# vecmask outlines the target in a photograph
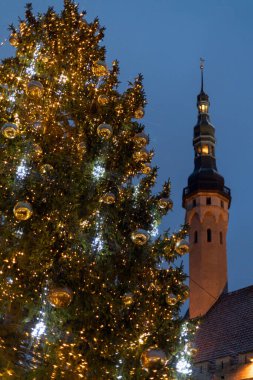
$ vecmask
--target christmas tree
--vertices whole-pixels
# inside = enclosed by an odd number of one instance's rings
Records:
[[[63,12],[59,15],[50,7],[45,14],[33,15],[31,3],[27,5],[25,19],[20,21],[18,27],[11,26],[10,44],[16,48],[15,56],[3,60],[0,69],[1,162],[0,235],[1,268],[0,277],[0,369],[2,378],[33,379],[178,379],[177,364],[182,355],[190,356],[191,350],[185,346],[191,330],[180,318],[179,310],[188,295],[183,268],[174,262],[188,250],[185,227],[173,235],[167,231],[157,237],[157,228],[162,219],[172,207],[170,196],[170,183],[166,182],[158,195],[152,192],[157,177],[157,168],[151,166],[153,151],[146,149],[149,139],[140,120],[144,115],[145,97],[140,74],[123,94],[118,91],[118,61],[113,62],[111,69],[105,64],[105,49],[100,44],[104,31],[97,19],[90,23],[71,0],[65,0]]]

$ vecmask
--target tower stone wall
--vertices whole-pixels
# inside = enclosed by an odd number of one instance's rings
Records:
[[[189,257],[190,263],[190,317],[193,318],[205,315],[221,294],[227,287],[227,268],[226,245],[226,238],[228,223],[228,210],[229,204],[227,199],[218,193],[200,191],[188,198],[185,204],[186,212],[186,222],[190,225],[189,235],[190,253]]]

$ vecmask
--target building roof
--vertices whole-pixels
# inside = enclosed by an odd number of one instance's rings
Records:
[[[200,326],[196,334],[195,343],[198,351],[194,361],[196,363],[206,361],[210,361],[211,362],[218,358],[229,356],[235,356],[239,354],[253,351],[253,285],[248,287],[222,295],[202,319]]]

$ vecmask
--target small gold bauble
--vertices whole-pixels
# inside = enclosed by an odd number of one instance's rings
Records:
[[[118,116],[122,115],[124,113],[124,109],[122,104],[118,104],[115,108],[115,111],[117,115]]]
[[[136,134],[133,138],[134,143],[139,147],[141,148],[142,147],[146,146],[148,143],[148,136],[143,132]]]
[[[81,142],[77,144],[77,150],[79,154],[80,155],[81,155],[85,154],[87,150],[86,145],[84,142]]]
[[[141,171],[141,173],[147,175],[151,173],[152,169],[151,164],[147,163],[146,164],[142,164]]]
[[[48,300],[51,305],[56,308],[63,308],[68,307],[71,302],[73,298],[73,294],[72,290],[66,287],[60,288],[62,287],[55,287],[50,290],[47,297]]]
[[[33,80],[29,82],[27,86],[27,93],[30,97],[35,98],[41,98],[43,94],[44,90],[44,87],[41,82]]]
[[[184,301],[189,298],[189,288],[186,286],[185,286],[182,291],[182,294],[181,299]]]
[[[2,128],[1,130],[4,137],[10,139],[14,139],[17,135],[19,130],[17,125],[13,123],[5,123]]]
[[[179,241],[178,241],[175,246],[175,250],[179,255],[183,255],[187,253],[188,251],[189,253],[189,245],[188,241],[187,241],[183,239]]]
[[[149,236],[148,232],[142,229],[137,229],[136,231],[131,234],[131,238],[134,243],[141,246],[147,243],[149,239]]]
[[[185,347],[186,352],[188,352],[191,356],[195,356],[198,351],[194,343],[190,342],[188,342]]]
[[[172,203],[170,199],[168,198],[160,198],[158,201],[158,205],[160,209],[165,209],[170,208],[172,207]]]
[[[27,220],[32,217],[33,211],[31,204],[28,202],[23,202],[21,201],[16,204],[13,210],[15,216],[17,220],[23,221]]]
[[[116,201],[116,197],[114,193],[112,192],[107,192],[107,193],[103,195],[100,201],[107,204],[114,204]]]
[[[141,150],[134,152],[133,157],[135,161],[136,162],[147,161],[149,156],[149,152],[144,148],[141,149]]]
[[[107,95],[102,94],[98,96],[98,103],[101,105],[107,105],[109,101],[109,99]]]
[[[33,127],[35,131],[39,131],[40,132],[41,131],[43,127],[42,128],[42,123],[40,121],[36,121],[33,125]]]
[[[100,125],[99,125],[97,129],[97,132],[99,136],[107,140],[108,139],[112,136],[113,132],[113,129],[111,125],[104,123]]]
[[[40,171],[41,175],[45,178],[50,176],[53,173],[54,169],[52,165],[48,164],[45,164],[40,167]]]
[[[93,65],[92,70],[93,74],[99,77],[102,76],[106,76],[108,74],[108,70],[105,62],[103,61],[98,61]]]
[[[178,298],[172,293],[171,293],[167,295],[166,296],[166,301],[168,305],[173,306],[178,302]]]
[[[43,155],[43,151],[41,147],[37,144],[33,144],[32,149],[32,154],[33,158],[39,158]]]
[[[135,111],[134,116],[136,119],[140,119],[144,117],[145,111],[144,113],[144,108],[142,107],[140,107]]]
[[[154,367],[160,366],[164,366],[166,364],[167,360],[167,358],[165,352],[157,348],[150,348],[148,349],[142,353],[141,358],[141,363],[143,368],[148,370]]]
[[[122,299],[123,303],[127,306],[130,306],[134,301],[134,297],[133,293],[129,292],[125,293],[122,297]]]
[[[17,47],[19,43],[18,34],[16,33],[12,33],[9,39],[10,45],[14,47]]]

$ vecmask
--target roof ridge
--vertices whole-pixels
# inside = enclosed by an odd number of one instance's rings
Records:
[[[220,295],[219,299],[225,296],[230,295],[234,293],[238,293],[242,291],[249,290],[247,289],[253,288],[253,285],[249,285],[249,286],[235,290],[233,290],[233,291],[221,294],[221,297]]]

